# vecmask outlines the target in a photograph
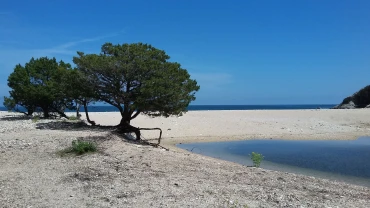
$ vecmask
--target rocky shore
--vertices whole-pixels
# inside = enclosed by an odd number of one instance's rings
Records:
[[[368,85],[352,95],[346,98],[338,105],[333,107],[333,109],[347,109],[366,108],[370,108],[370,85]]]

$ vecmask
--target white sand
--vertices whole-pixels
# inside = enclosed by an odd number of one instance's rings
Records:
[[[171,151],[129,143],[110,132],[88,128],[76,128],[74,123],[51,120],[42,120],[34,122],[29,118],[23,118],[18,115],[0,111],[0,207],[244,207],[255,207],[370,207],[370,189],[364,187],[294,174],[247,167],[240,165],[178,150],[172,145],[179,142],[212,141],[259,138],[310,139],[354,139],[359,136],[370,135],[370,108],[357,110],[306,110],[284,111],[204,111],[190,112],[179,118],[173,117],[152,119],[140,115],[132,124],[141,127],[161,127],[164,131],[163,144],[169,146]],[[60,157],[56,152],[69,146],[78,137],[98,143],[99,153],[75,157]],[[109,125],[119,124],[119,113],[92,113],[91,118],[100,124]],[[143,133],[147,139],[156,135]]]
[[[158,127],[163,129],[163,144],[171,144],[191,142],[220,141],[265,138],[296,139],[355,139],[360,136],[370,136],[370,109],[342,110],[335,110],[329,109],[327,110],[262,110],[240,111],[190,111],[180,117],[176,117],[162,118],[164,117],[152,118],[140,115],[132,121],[132,125],[143,128],[148,127]],[[115,125],[119,123],[120,119],[120,114],[115,112],[105,112],[103,113],[90,113],[91,119],[102,125]],[[153,138],[157,136],[157,133],[142,132],[145,138]]]

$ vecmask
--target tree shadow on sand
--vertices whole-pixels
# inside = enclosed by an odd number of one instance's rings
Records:
[[[6,115],[0,118],[1,121],[16,121],[31,120],[32,118],[32,116],[20,115]]]
[[[117,127],[118,126],[104,126],[96,125],[94,126],[86,124],[84,121],[50,121],[52,122],[38,123],[36,125],[36,129],[43,130],[52,130],[73,131],[85,131],[104,132],[108,133],[107,136],[89,136],[85,138],[91,138],[89,139],[96,138],[93,140],[106,140],[110,139],[113,135],[117,136],[123,140],[124,141],[131,142],[135,142],[136,138],[134,135],[130,134],[129,133],[125,134],[120,133]]]
[[[116,131],[108,131],[106,135],[93,136],[79,137],[78,139],[82,141],[86,141],[93,142],[97,144],[103,143],[103,142],[111,140],[118,139],[122,141],[127,143],[138,144],[142,144],[142,142],[138,141],[133,135],[129,134],[120,134]]]
[[[87,131],[85,130],[94,131],[100,131],[98,132],[105,131],[112,131],[117,129],[117,127],[115,126],[93,126],[89,125],[82,121],[50,121],[52,122],[41,123],[37,123],[36,125],[36,129],[40,129],[41,130],[45,129],[48,130],[52,130],[79,131]]]
[[[35,112],[34,115],[26,115],[22,113],[13,114],[9,115],[2,115],[4,116],[0,117],[0,121],[21,121],[32,120],[34,119],[38,121],[39,120],[50,120],[58,118],[58,116],[51,114],[50,117],[46,118],[42,116],[44,115]]]
[[[93,126],[89,125],[82,121],[50,121],[52,122],[40,123],[36,123],[36,129],[45,130],[53,130],[76,131],[86,131],[105,132],[109,134],[103,138],[108,139],[113,135],[117,136],[124,142],[137,144],[154,146],[156,147],[160,147],[159,142],[160,144],[161,132],[159,138],[152,139],[150,138],[146,139],[143,137],[139,140],[136,139],[135,133],[122,133],[117,126],[98,126],[100,125]],[[143,129],[141,130],[154,130],[152,129]],[[103,137],[100,136],[96,138],[102,138]],[[153,129],[158,130],[158,127]]]

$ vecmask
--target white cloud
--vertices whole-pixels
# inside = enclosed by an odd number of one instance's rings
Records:
[[[117,36],[123,32],[121,31],[122,32],[118,32],[106,35],[96,37],[92,38],[87,38],[76,41],[73,41],[65,43],[56,47],[56,49],[66,49],[82,43],[91,42],[93,42],[108,38],[112,37]]]
[[[91,38],[79,39],[81,40],[67,42],[53,47],[47,48],[43,48],[39,49],[37,48],[33,49],[13,48],[3,48],[5,47],[0,48],[0,58],[1,56],[0,62],[1,66],[8,70],[12,69],[15,65],[19,63],[23,63],[27,61],[33,57],[41,57],[45,56],[52,57],[58,55],[59,58],[71,57],[75,55],[77,50],[73,47],[80,44],[89,42],[93,42],[116,36],[122,33],[122,31],[118,32],[100,36]],[[1,41],[1,43],[5,42],[10,43],[6,41]],[[0,69],[1,71],[5,69]]]
[[[74,49],[69,49],[74,47],[75,46],[84,43],[90,42],[94,42],[105,39],[111,37],[117,36],[123,32],[117,32],[115,33],[109,34],[107,35],[99,36],[91,38],[87,38],[75,41],[73,41],[62,44],[58,46],[47,49],[41,49],[33,50],[40,53],[53,54],[76,55],[76,50]]]

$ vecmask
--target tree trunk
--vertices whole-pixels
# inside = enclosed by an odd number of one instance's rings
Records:
[[[83,102],[84,109],[86,116],[86,118],[88,122],[89,123],[93,126],[97,125],[96,124],[95,121],[91,121],[89,117],[87,105],[87,103],[85,99]]]
[[[47,107],[44,107],[43,109],[42,107],[44,118],[49,118],[50,117],[49,110]]]
[[[76,103],[76,117],[79,118],[81,117],[80,112],[80,106],[82,106],[78,103],[77,105]]]
[[[29,116],[32,116],[33,112],[33,109],[27,109],[27,114],[25,115]]]
[[[136,140],[140,140],[141,138],[141,136],[140,129],[131,125],[130,124],[130,119],[128,119],[124,117],[121,120],[120,124],[117,126],[120,128],[121,132],[125,133],[129,133],[134,132],[136,136]]]
[[[58,112],[60,116],[65,118],[68,119],[70,118],[63,112],[60,111]]]
[[[55,107],[53,107],[52,110],[57,113],[62,117],[67,118],[65,119],[69,119],[69,117],[64,113],[64,109],[59,109]]]

